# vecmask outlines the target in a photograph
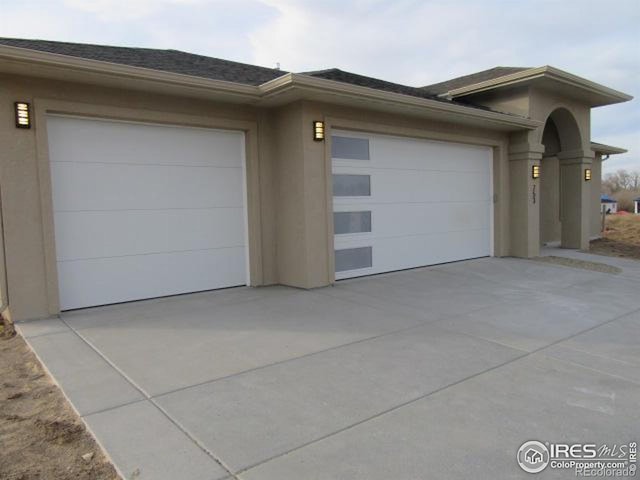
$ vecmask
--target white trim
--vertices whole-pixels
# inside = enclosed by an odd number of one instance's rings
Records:
[[[490,219],[489,220],[490,224],[489,226],[490,230],[489,235],[490,235],[489,242],[489,252],[491,257],[495,257],[495,204],[494,200],[495,196],[494,159],[494,153],[492,147],[489,152],[490,156],[489,161],[489,176],[490,180],[489,195],[490,195],[489,204]]]
[[[244,204],[243,210],[244,224],[245,257],[246,279],[246,286],[251,286],[251,263],[249,243],[249,228],[248,205],[249,200],[248,195],[247,165],[246,144],[246,131],[239,131],[242,135],[241,151],[242,161],[243,194]]]

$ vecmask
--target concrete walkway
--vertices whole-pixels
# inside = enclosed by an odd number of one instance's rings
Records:
[[[592,255],[589,261],[612,262],[624,270],[617,275],[514,259],[482,259],[340,282],[336,286],[307,292],[283,287],[231,289],[72,312],[55,319],[23,323],[18,327],[112,458],[124,478],[150,479],[347,480],[458,478],[531,478],[516,464],[516,452],[524,441],[619,443],[640,440],[640,263]],[[539,478],[572,478],[574,473],[546,471]]]

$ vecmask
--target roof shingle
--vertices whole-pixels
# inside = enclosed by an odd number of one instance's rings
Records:
[[[407,86],[386,81],[345,71],[335,68],[317,71],[305,72],[303,74],[319,78],[322,78],[345,83],[396,93],[430,99],[439,100],[444,100],[420,88]]]
[[[284,71],[215,58],[174,50],[106,46],[41,40],[31,40],[7,38],[0,38],[0,44],[51,53],[132,66],[218,80],[226,81],[250,85],[258,85],[286,74]]]
[[[0,45],[4,45],[56,54],[175,73],[198,77],[257,86],[289,73],[284,71],[173,50],[109,46],[52,41],[6,38],[0,38]],[[491,110],[486,107],[472,104],[463,99],[453,100],[439,97],[430,87],[412,87],[332,68],[332,69],[304,72],[304,75],[390,92],[417,97],[484,110]],[[509,67],[499,67],[494,69],[447,82],[435,86],[458,81],[464,78],[470,78]]]
[[[433,95],[438,95],[443,94],[455,89],[479,83],[526,70],[528,70],[528,67],[495,67],[490,69],[459,77],[438,83],[422,87],[420,88]]]

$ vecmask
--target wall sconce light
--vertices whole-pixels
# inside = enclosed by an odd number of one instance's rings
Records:
[[[592,178],[592,170],[588,168],[584,170],[584,180],[586,181],[590,181]]]
[[[313,140],[316,141],[323,141],[325,137],[325,126],[323,121],[313,121]]]
[[[532,178],[534,179],[538,179],[540,176],[540,165],[533,165],[532,168]]]
[[[16,128],[28,129],[31,128],[31,119],[30,104],[26,102],[15,102],[15,124]]]

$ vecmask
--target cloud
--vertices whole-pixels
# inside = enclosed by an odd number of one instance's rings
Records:
[[[617,0],[613,3],[596,0],[538,0],[534,2],[495,0],[354,0],[120,0],[32,0],[21,2],[3,2],[0,18],[0,35],[105,44],[177,49],[272,67],[280,62],[283,69],[296,72],[334,67],[405,84],[420,86],[500,65],[535,66],[549,64],[633,95],[639,99],[629,103],[594,109],[592,116],[592,136],[595,140],[628,148],[631,153],[613,157],[605,165],[640,163],[640,47],[640,9],[636,0]]]
[[[586,0],[520,2],[459,0],[455,2],[402,0],[394,1],[319,2],[284,0],[262,0],[276,12],[273,19],[249,34],[255,61],[261,64],[280,62],[284,70],[301,71],[335,67],[409,85],[421,86],[499,65],[536,67],[549,64],[640,98],[640,29],[640,10],[636,0],[618,0],[613,9],[610,3]],[[640,99],[629,103],[594,109],[592,115],[592,137],[596,140],[630,149],[628,154],[614,156],[605,164],[605,168],[640,167]]]
[[[597,140],[602,143],[617,146],[621,146],[629,151],[629,153],[618,155],[611,155],[609,159],[603,163],[603,173],[608,173],[613,172],[619,169],[635,170],[640,171],[640,163],[638,153],[640,150],[640,136],[637,131],[632,131],[627,133],[614,133],[608,136],[599,137]]]
[[[638,36],[636,32],[640,14],[636,1],[618,1],[615,10],[602,2],[584,1],[554,2],[550,1],[520,2],[459,0],[455,2],[433,1],[318,2],[283,0],[262,0],[278,12],[277,18],[250,34],[256,61],[272,63],[277,56],[291,71],[335,66],[414,85],[423,85],[497,65],[536,66],[551,64],[583,74],[594,72],[609,76],[612,69],[602,73],[603,67],[635,58]],[[581,14],[576,16],[578,6]]]
[[[176,49],[239,61],[249,62],[253,61],[252,48],[247,34],[271,20],[276,11],[254,0],[98,0],[94,1],[74,0],[31,0],[3,5],[0,17],[0,36],[43,39],[74,42],[127,46]]]
[[[142,18],[172,6],[181,6],[188,7],[199,4],[208,3],[216,3],[209,0],[93,0],[89,1],[83,0],[63,0],[63,5],[69,8],[88,13],[96,16],[102,20],[110,20],[117,21],[125,19],[128,20]]]

